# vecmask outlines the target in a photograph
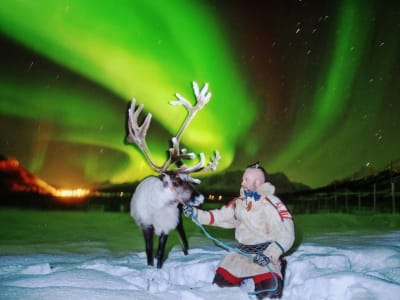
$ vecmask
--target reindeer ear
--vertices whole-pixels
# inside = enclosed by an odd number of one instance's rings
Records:
[[[164,173],[161,173],[158,177],[161,181],[163,183],[163,187],[165,188],[169,186],[170,184],[170,180],[171,182],[170,176]]]

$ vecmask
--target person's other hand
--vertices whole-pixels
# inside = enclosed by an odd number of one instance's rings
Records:
[[[253,257],[253,262],[254,262],[259,265],[261,266],[265,266],[270,263],[270,259],[265,255],[261,253],[257,254]]]

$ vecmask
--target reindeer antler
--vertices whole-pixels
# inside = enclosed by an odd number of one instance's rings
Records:
[[[161,172],[162,167],[156,165],[153,161],[147,145],[146,138],[147,131],[149,127],[152,116],[149,112],[146,117],[141,126],[139,126],[138,122],[138,118],[144,106],[143,103],[139,105],[135,111],[136,100],[133,97],[130,108],[128,110],[128,135],[126,139],[128,143],[135,143],[142,152],[148,162],[152,168],[158,172]]]
[[[193,88],[196,99],[196,104],[193,105],[181,95],[177,93],[176,96],[179,99],[175,101],[170,101],[170,105],[182,105],[188,110],[188,114],[175,137],[172,137],[171,141],[172,145],[169,149],[169,158],[161,167],[155,164],[152,159],[146,142],[146,136],[151,120],[152,116],[149,112],[141,126],[138,125],[138,117],[144,107],[142,103],[135,111],[136,100],[133,98],[128,114],[129,117],[128,124],[129,133],[126,141],[135,143],[143,153],[146,159],[152,168],[160,173],[165,172],[174,164],[181,163],[181,166],[173,172],[185,174],[202,171],[215,170],[218,162],[221,157],[218,151],[215,152],[209,164],[205,166],[205,158],[203,153],[199,153],[200,159],[198,163],[190,167],[183,164],[183,160],[193,160],[197,155],[191,152],[189,154],[185,148],[180,149],[180,140],[187,127],[198,111],[202,109],[209,101],[211,97],[211,93],[208,92],[208,86],[207,82],[200,91],[197,83],[193,81]]]
[[[178,132],[176,138],[179,144],[180,139],[184,131],[187,127],[198,111],[202,109],[204,105],[208,103],[212,95],[212,94],[208,92],[208,83],[205,84],[201,91],[199,91],[198,83],[194,82],[191,84],[193,85],[194,93],[196,97],[196,103],[193,107],[190,102],[183,97],[178,93],[175,94],[179,101],[170,101],[170,105],[183,105],[188,111],[188,115],[184,122],[184,123]]]

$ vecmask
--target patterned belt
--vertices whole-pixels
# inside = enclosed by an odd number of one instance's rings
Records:
[[[272,243],[268,242],[265,242],[267,243],[263,243],[252,245],[248,245],[242,244],[240,243],[237,247],[239,250],[250,254],[257,254],[262,252]]]

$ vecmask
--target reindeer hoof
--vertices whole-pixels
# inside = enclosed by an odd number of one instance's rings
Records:
[[[154,266],[154,261],[152,260],[148,260],[147,263],[148,266]]]
[[[161,269],[163,264],[163,263],[160,259],[157,263],[157,269]]]

